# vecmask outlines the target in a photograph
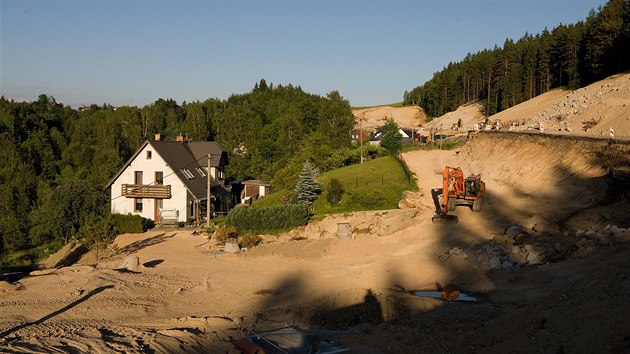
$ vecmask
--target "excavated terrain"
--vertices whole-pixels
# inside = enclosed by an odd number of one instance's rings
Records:
[[[118,236],[116,246],[98,260],[89,252],[75,265],[35,272],[30,276],[0,282],[0,352],[150,352],[167,353],[188,352],[237,353],[231,341],[250,331],[261,331],[292,325],[331,336],[358,353],[478,352],[482,353],[579,352],[630,352],[630,142],[578,137],[533,134],[484,132],[470,135],[465,145],[455,151],[411,151],[403,156],[418,179],[419,192],[398,210],[337,215],[282,235],[267,235],[261,246],[235,254],[222,253],[217,243],[187,229],[156,229],[144,234]],[[480,173],[488,186],[483,211],[476,213],[461,205],[454,211],[460,222],[456,225],[432,225],[433,206],[429,190],[441,185],[443,166],[461,166],[465,173]],[[414,296],[412,291],[433,291],[442,289],[457,290],[479,298],[475,304]],[[350,222],[355,238],[342,241],[333,233],[338,222]],[[124,271],[115,269],[129,256],[138,256],[141,266]]]

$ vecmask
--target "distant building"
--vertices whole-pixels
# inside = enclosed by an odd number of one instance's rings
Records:
[[[368,132],[358,129],[354,129],[351,134],[352,142],[355,143],[359,143],[362,141],[368,140],[370,138],[370,134]]]

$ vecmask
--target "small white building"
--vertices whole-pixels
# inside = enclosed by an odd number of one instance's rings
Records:
[[[199,221],[207,215],[206,210],[208,172],[210,177],[213,210],[227,209],[228,193],[224,187],[224,169],[227,164],[227,155],[217,142],[188,142],[180,134],[175,141],[162,141],[158,133],[153,141],[145,141],[109,182],[107,186],[111,188],[111,212],[121,214],[136,214],[159,223],[163,215],[173,222]],[[210,163],[208,157],[209,153],[211,157]]]

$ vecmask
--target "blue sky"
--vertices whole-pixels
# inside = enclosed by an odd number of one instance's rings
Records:
[[[44,93],[67,105],[102,104],[143,106],[161,98],[173,98],[179,103],[213,98],[226,99],[232,94],[249,92],[262,77],[269,83],[299,86],[307,92],[322,95],[337,89],[354,107],[400,102],[404,92],[424,83],[451,61],[459,61],[467,54],[502,44],[506,38],[519,39],[524,33],[539,34],[543,29],[584,20],[590,10],[606,4],[604,0],[582,0],[374,1],[293,1],[289,0],[233,1],[134,1],[0,0],[0,95],[17,100],[35,100],[39,94]]]

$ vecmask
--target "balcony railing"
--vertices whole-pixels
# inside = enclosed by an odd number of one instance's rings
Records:
[[[171,185],[155,185],[133,184],[122,184],[122,196],[129,198],[144,198],[167,199],[171,199]]]

